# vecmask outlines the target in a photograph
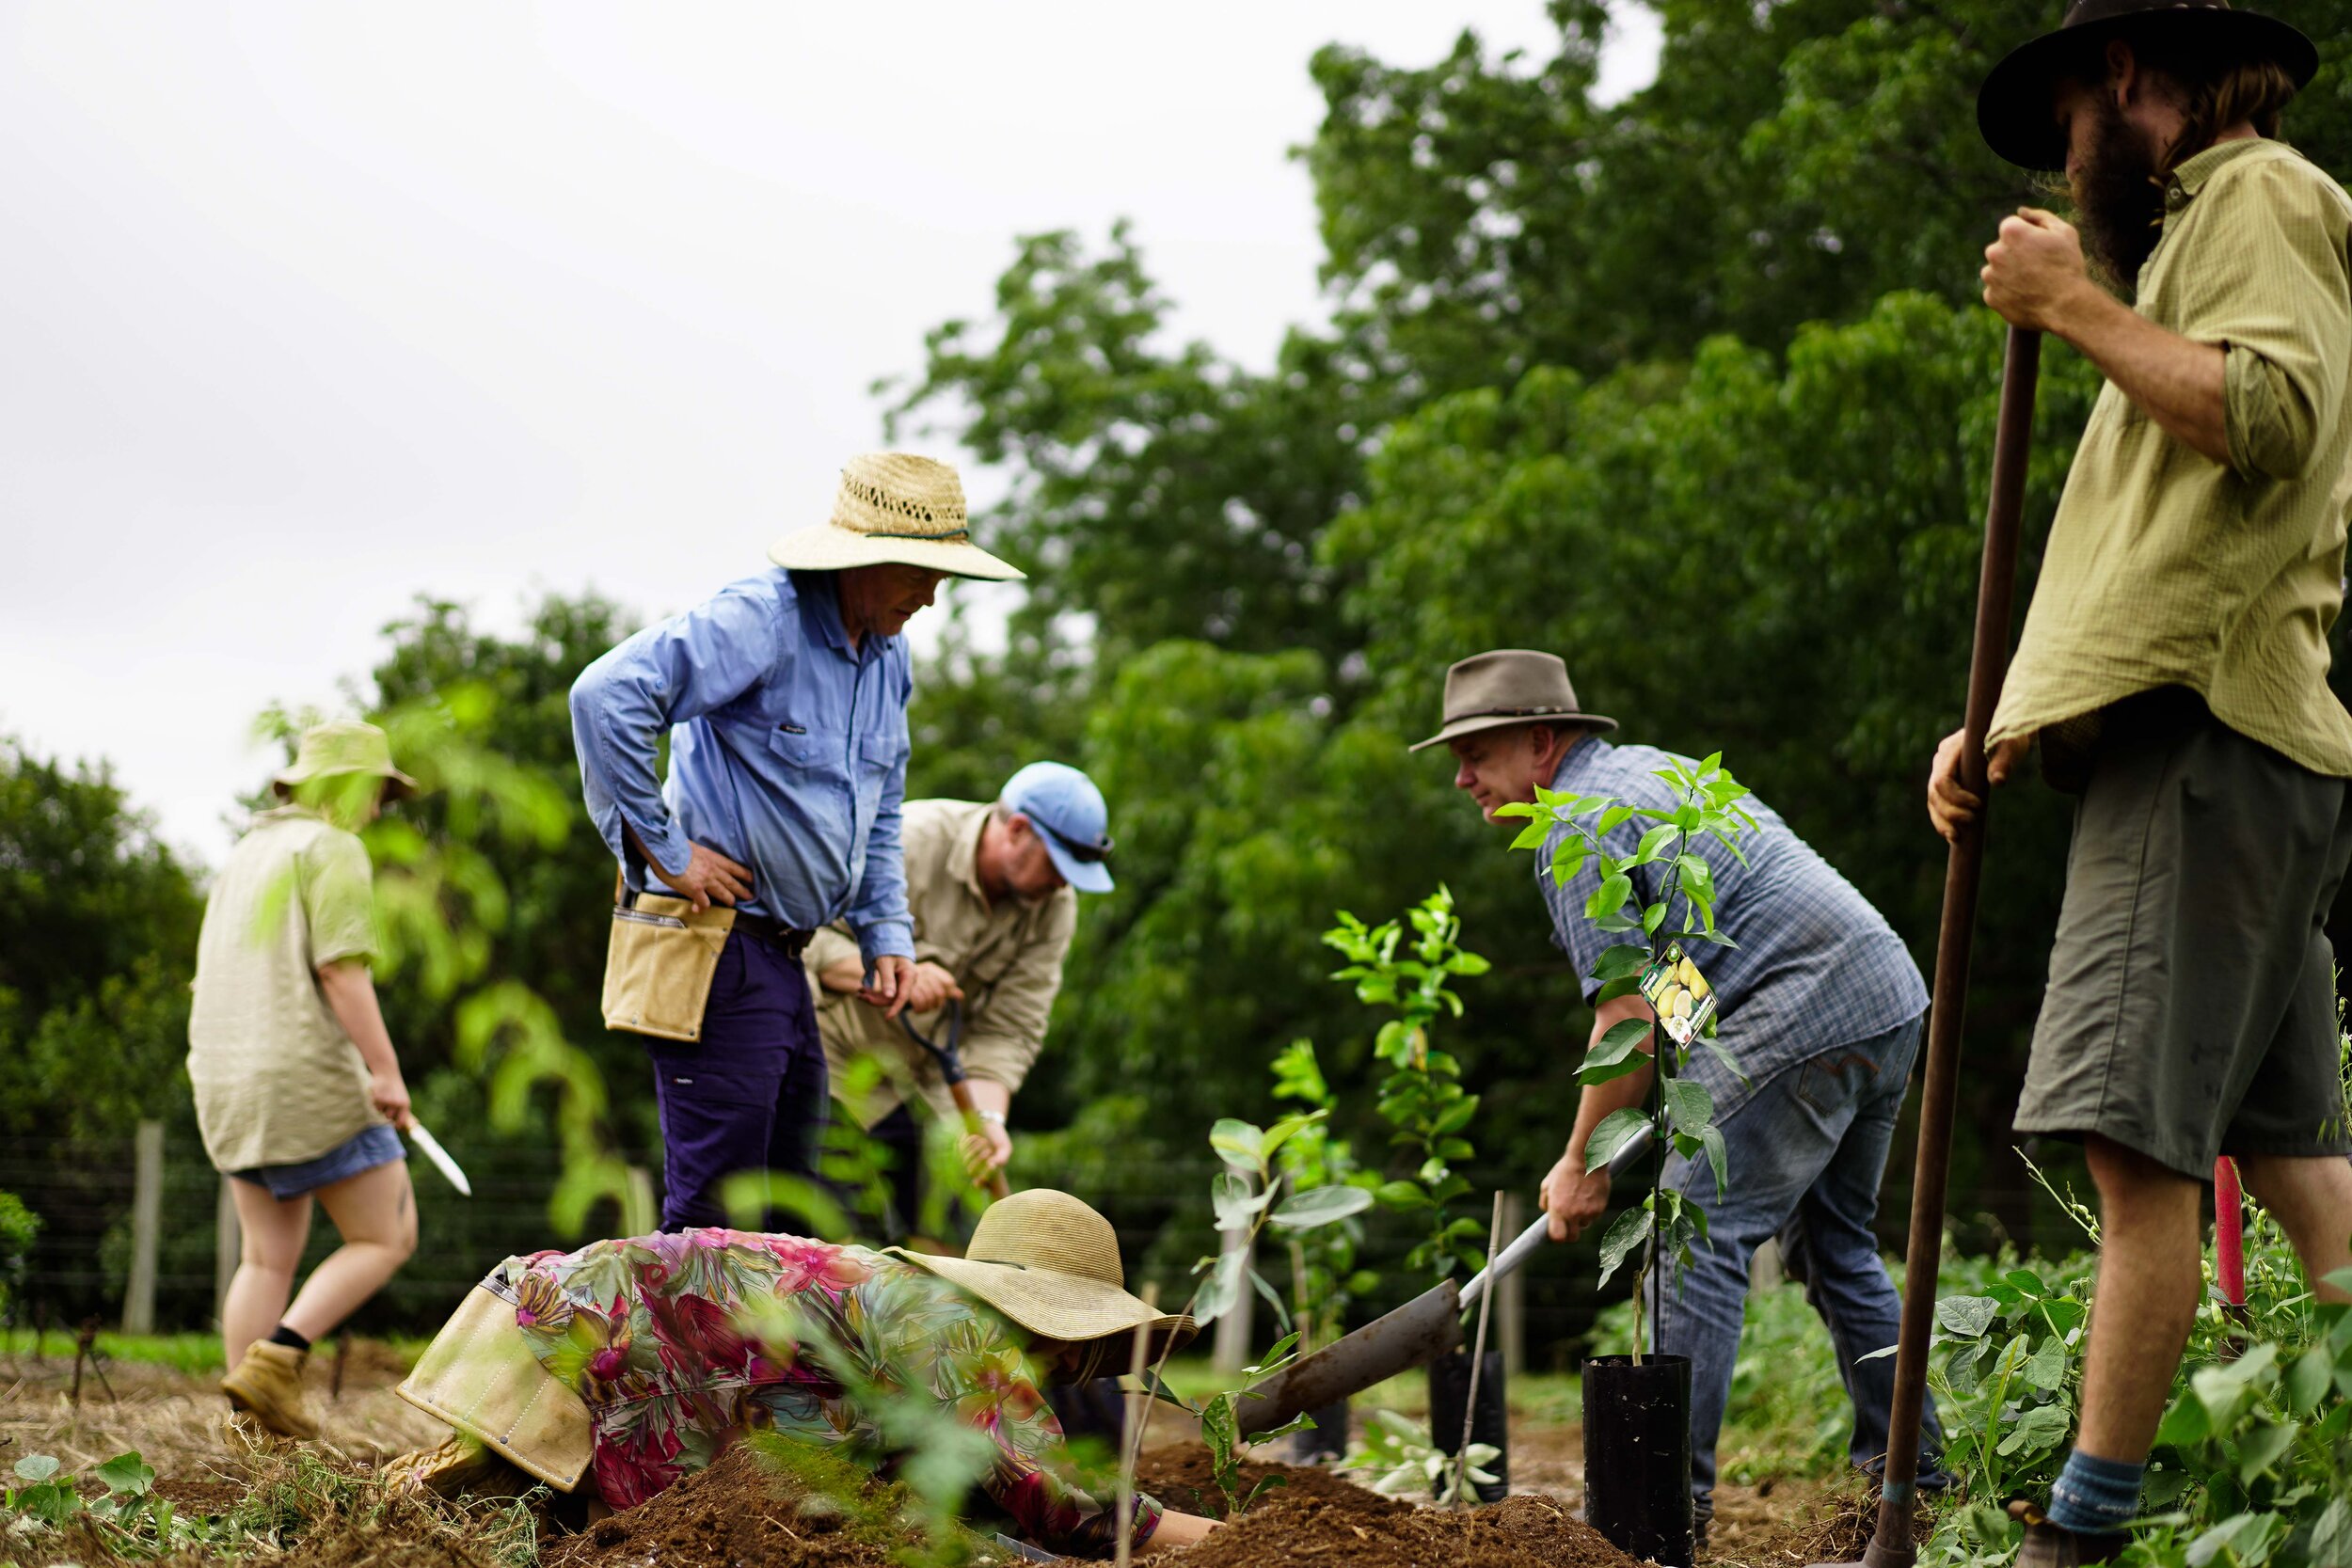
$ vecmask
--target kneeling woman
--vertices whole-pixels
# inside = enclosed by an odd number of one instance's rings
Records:
[[[714,1228],[597,1243],[575,1252],[509,1259],[474,1291],[397,1391],[461,1433],[437,1452],[392,1463],[394,1477],[453,1490],[485,1450],[567,1494],[586,1483],[611,1508],[630,1508],[710,1463],[746,1431],[759,1430],[882,1461],[889,1456],[887,1401],[922,1398],[989,1437],[997,1452],[980,1485],[1031,1542],[1066,1555],[1108,1556],[1116,1544],[1112,1501],[1079,1489],[1039,1384],[1080,1381],[1126,1363],[1138,1328],[1149,1332],[1151,1355],[1193,1335],[1190,1318],[1162,1315],[1125,1291],[1116,1236],[1106,1219],[1069,1194],[1035,1189],[1000,1201],[984,1213],[962,1259]],[[1188,1544],[1213,1524],[1137,1497],[1133,1530],[1136,1547]]]

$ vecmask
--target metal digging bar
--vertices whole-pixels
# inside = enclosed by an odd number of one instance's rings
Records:
[[[1347,1398],[1403,1371],[1432,1362],[1461,1345],[1463,1336],[1461,1318],[1494,1282],[1515,1270],[1545,1242],[1549,1216],[1540,1216],[1490,1259],[1488,1266],[1460,1287],[1449,1280],[1293,1365],[1245,1400],[1236,1420],[1241,1435],[1248,1436],[1277,1427],[1296,1415]],[[1645,1133],[1629,1140],[1611,1160],[1612,1175],[1622,1173],[1640,1154],[1649,1139]]]
[[[944,1046],[917,1029],[908,1015],[901,1014],[899,1021],[908,1036],[933,1058],[960,1113],[967,1134],[980,1136],[981,1121],[977,1106],[969,1087],[959,1052],[963,1022],[961,1001],[951,997],[947,1004],[946,1040]],[[991,1172],[983,1183],[993,1200],[1009,1196],[1009,1182],[1001,1170]]]
[[[1861,1560],[1865,1568],[1909,1568],[1918,1558],[1913,1537],[1919,1433],[1923,1416],[1930,1332],[1935,1309],[1960,1043],[1990,800],[1984,744],[2006,672],[2014,590],[2016,547],[2041,348],[2041,333],[2011,326],[2008,332],[1961,755],[1960,779],[1985,805],[1959,832],[1949,850],[1932,990],[1901,1315],[1885,1470],[1877,1529]]]

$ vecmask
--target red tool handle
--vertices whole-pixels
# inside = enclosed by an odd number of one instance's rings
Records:
[[[2233,1161],[2225,1155],[2217,1160],[2215,1171],[2216,1237],[2216,1269],[2217,1284],[2226,1302],[2234,1308],[2244,1308],[2247,1299],[2244,1256],[2244,1209],[2241,1182]]]

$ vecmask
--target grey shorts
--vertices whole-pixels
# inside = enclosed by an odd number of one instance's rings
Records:
[[[2078,806],[2049,979],[2015,1125],[2020,1132],[2076,1136],[2096,1133],[2195,1179],[2207,1180],[2222,1153],[2323,1157],[2352,1151],[2341,1068],[2332,948],[2323,927],[2352,853],[2347,781],[2316,774],[2217,721],[2193,692],[2165,688],[2106,710]]]

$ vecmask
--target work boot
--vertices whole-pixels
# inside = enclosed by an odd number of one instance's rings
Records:
[[[479,1497],[518,1497],[540,1483],[478,1440],[455,1433],[435,1449],[402,1455],[384,1463],[377,1479],[391,1490],[422,1490],[452,1499],[464,1496]]]
[[[276,1342],[258,1340],[251,1344],[238,1364],[221,1382],[221,1390],[237,1409],[244,1411],[271,1431],[284,1436],[302,1439],[316,1438],[320,1428],[304,1397],[301,1375],[308,1354]]]
[[[2040,1506],[2021,1498],[2008,1504],[2009,1516],[2026,1525],[2025,1538],[2016,1560],[2017,1568],[2077,1568],[2083,1564],[2106,1562],[2118,1556],[2130,1540],[2126,1534],[2083,1534],[2051,1523]]]

